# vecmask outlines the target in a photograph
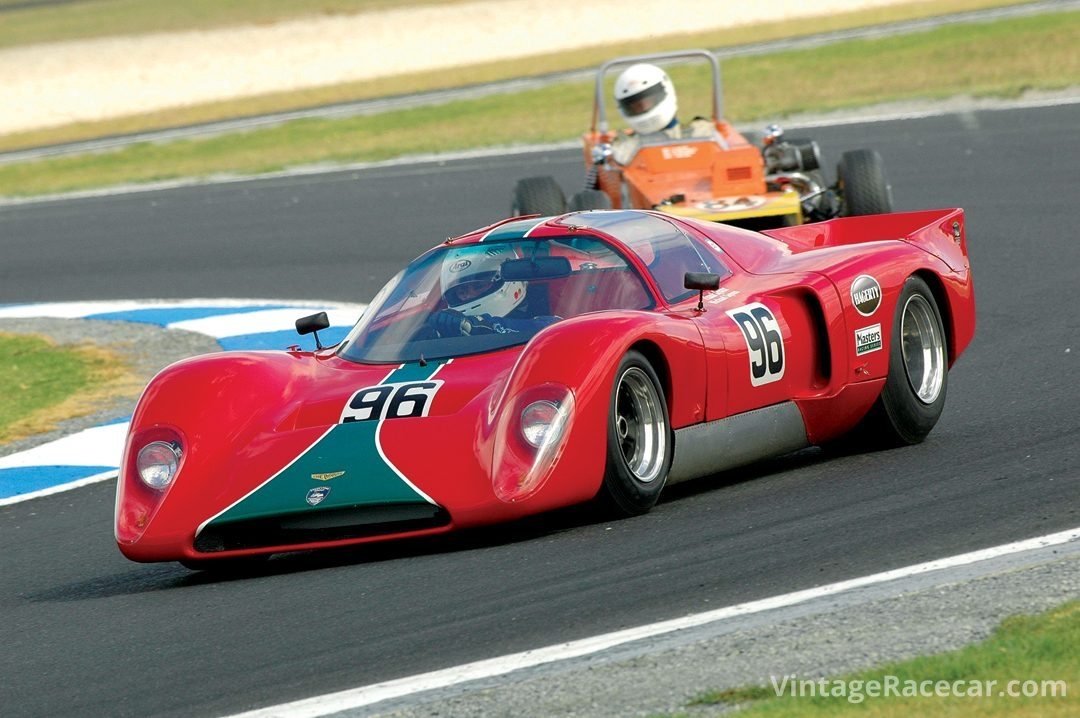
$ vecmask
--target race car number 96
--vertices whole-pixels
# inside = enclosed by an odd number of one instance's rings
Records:
[[[726,312],[739,327],[747,345],[750,364],[750,376],[753,387],[775,382],[783,377],[785,361],[783,339],[778,322],[769,308],[759,303],[752,303]]]
[[[368,387],[355,392],[346,406],[340,418],[340,423],[401,418],[426,417],[432,400],[443,382],[438,380],[416,382],[394,383]]]

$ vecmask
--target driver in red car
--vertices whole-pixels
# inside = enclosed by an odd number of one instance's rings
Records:
[[[533,316],[524,303],[528,289],[526,281],[504,281],[499,271],[504,261],[517,258],[517,254],[511,248],[493,244],[468,246],[448,252],[441,269],[441,284],[447,309],[432,315],[432,326],[441,337],[494,333],[500,334],[533,333],[561,319],[552,315]]]

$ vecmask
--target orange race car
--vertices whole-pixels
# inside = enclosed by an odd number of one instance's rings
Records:
[[[586,176],[584,189],[574,194],[569,201],[551,176],[522,178],[515,186],[511,210],[513,215],[556,215],[569,210],[619,208],[654,209],[671,215],[733,224],[757,230],[853,215],[880,214],[892,211],[891,187],[887,184],[880,155],[875,150],[859,149],[842,153],[834,185],[826,182],[818,143],[806,138],[786,138],[780,126],[770,124],[763,133],[740,133],[723,118],[719,61],[705,49],[684,51],[616,58],[605,63],[597,71],[593,120],[590,130],[583,135]],[[697,117],[687,126],[677,125],[674,89],[665,72],[649,62],[703,58],[711,64],[713,97],[711,119]],[[605,75],[611,68],[628,66],[616,82],[615,93],[622,116],[640,131],[615,132],[608,128],[604,86]],[[651,119],[666,110],[658,124]]]

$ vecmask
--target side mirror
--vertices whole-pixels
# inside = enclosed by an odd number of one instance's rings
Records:
[[[704,311],[703,300],[703,294],[705,290],[715,290],[719,288],[720,280],[720,274],[701,272],[686,272],[684,276],[684,288],[699,291],[699,302],[697,308],[698,311]]]
[[[329,328],[330,323],[326,312],[320,312],[296,320],[295,325],[297,333],[302,336],[313,333],[317,349],[322,351],[323,347],[316,332]]]

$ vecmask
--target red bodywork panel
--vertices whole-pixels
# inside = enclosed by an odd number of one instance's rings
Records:
[[[319,352],[231,352],[195,357],[167,367],[148,385],[135,411],[119,477],[116,530],[119,547],[131,559],[146,561],[223,557],[350,544],[433,533],[507,520],[589,500],[599,489],[605,469],[609,404],[618,361],[633,347],[643,351],[655,365],[664,387],[674,430],[791,400],[799,407],[810,443],[828,441],[853,427],[876,400],[888,370],[889,336],[898,294],[909,275],[921,274],[937,294],[948,331],[950,361],[955,361],[974,335],[974,302],[961,209],[848,218],[757,234],[725,225],[664,217],[731,270],[716,292],[705,292],[705,311],[697,311],[697,295],[672,305],[665,302],[647,264],[616,237],[574,225],[574,214],[548,220],[531,231],[529,237],[566,236],[568,230],[600,238],[619,249],[643,277],[656,309],[593,312],[562,320],[540,331],[526,345],[454,359],[429,371],[442,383],[425,416],[380,421],[374,439],[381,456],[420,495],[446,513],[442,523],[355,536],[202,552],[194,546],[200,530],[292,466],[343,420],[343,410],[359,389],[381,385],[400,366],[359,364],[338,357],[332,349]],[[561,444],[535,487],[508,501],[492,487],[524,485],[516,448],[522,404],[547,387],[569,390],[574,408]],[[768,310],[783,341],[782,374],[755,385],[753,355],[736,317],[758,305]],[[177,479],[158,495],[143,486],[134,467],[138,449],[153,440],[175,441],[184,448]],[[852,283],[868,275],[880,286],[880,303],[868,317],[853,305]],[[880,323],[884,346],[857,357],[854,331]],[[484,228],[453,242],[479,242],[492,228]],[[332,491],[354,478],[326,480]],[[296,512],[307,511],[300,496]]]

